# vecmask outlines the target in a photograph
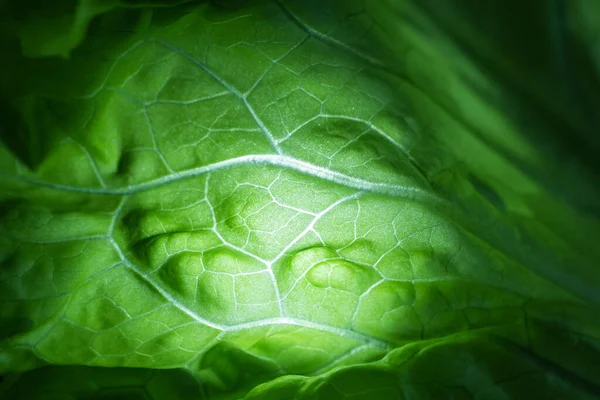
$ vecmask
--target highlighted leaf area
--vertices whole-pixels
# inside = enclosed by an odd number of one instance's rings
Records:
[[[596,155],[600,149],[596,136],[600,65],[597,49],[598,7],[584,1],[537,4],[420,1],[248,0],[57,1],[53,7],[37,0],[0,3],[0,49],[8,61],[0,66],[0,399],[304,400],[495,399],[596,399],[600,397],[600,247],[600,191]]]

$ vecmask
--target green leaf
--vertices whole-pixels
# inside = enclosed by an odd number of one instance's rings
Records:
[[[595,40],[600,28],[592,1],[503,2],[386,0],[382,1],[184,1],[80,2],[6,3],[0,50],[13,61],[0,66],[0,115],[0,335],[0,398],[288,399],[599,398],[600,300],[599,198],[597,117],[600,58]]]

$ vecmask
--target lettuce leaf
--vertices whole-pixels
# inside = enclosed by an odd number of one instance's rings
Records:
[[[600,398],[600,301],[600,207],[598,114],[600,107],[600,8],[594,0],[509,2],[383,0],[379,1],[136,1],[1,2],[0,48],[8,61],[0,66],[0,375],[0,397],[8,399],[440,399]]]

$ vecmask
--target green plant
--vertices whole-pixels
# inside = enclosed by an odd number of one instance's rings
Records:
[[[314,0],[302,1],[26,0],[0,3],[1,71],[0,225],[0,397],[10,399],[133,398],[172,399],[465,399],[598,398],[600,394],[600,281],[598,151],[600,3],[594,1]]]

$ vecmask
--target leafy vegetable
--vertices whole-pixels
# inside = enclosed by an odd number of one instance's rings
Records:
[[[0,397],[8,399],[374,399],[509,399],[552,398],[589,399],[600,397],[600,248],[597,112],[600,107],[600,8],[594,0],[503,1],[365,0],[195,1],[33,0],[0,3],[2,129],[0,194]]]

